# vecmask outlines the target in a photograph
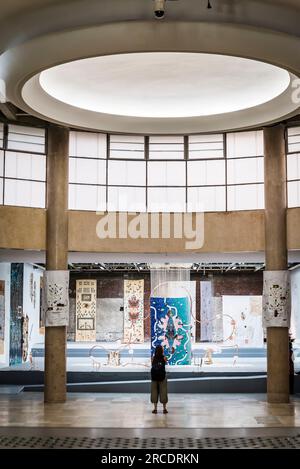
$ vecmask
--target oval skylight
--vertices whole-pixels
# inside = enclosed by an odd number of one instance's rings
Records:
[[[243,110],[266,103],[277,97],[287,89],[290,83],[290,77],[288,72],[278,67],[258,61],[235,57],[210,54],[192,53],[138,53],[104,56],[74,61],[48,69],[40,74],[40,83],[45,92],[57,100],[81,109],[108,114],[124,116],[156,118],[171,118],[207,116]]]

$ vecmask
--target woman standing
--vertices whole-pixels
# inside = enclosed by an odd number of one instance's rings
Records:
[[[166,414],[168,413],[167,408],[168,399],[167,386],[167,380],[166,375],[165,366],[167,359],[164,355],[163,347],[160,345],[156,347],[154,357],[152,358],[151,379],[151,402],[155,405],[152,413],[157,414],[157,410],[158,398],[160,398],[160,401],[163,405],[163,413]]]

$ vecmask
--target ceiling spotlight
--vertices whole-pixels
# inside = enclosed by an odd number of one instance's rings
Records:
[[[155,18],[160,19],[164,18],[165,14],[165,0],[154,0],[154,10]]]

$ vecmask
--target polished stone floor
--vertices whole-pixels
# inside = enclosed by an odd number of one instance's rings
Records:
[[[158,415],[152,415],[148,394],[69,394],[67,402],[62,404],[44,404],[42,393],[16,393],[12,394],[2,393],[0,397],[0,427],[12,427],[17,428],[24,427],[58,428],[131,429],[238,429],[296,428],[300,426],[300,398],[292,397],[290,404],[267,404],[265,395],[247,394],[173,394],[169,395],[168,415],[164,415],[160,406]]]

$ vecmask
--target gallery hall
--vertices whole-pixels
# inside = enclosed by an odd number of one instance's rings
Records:
[[[300,449],[300,1],[289,0],[0,0],[0,450],[43,449],[54,455],[57,449],[110,451],[110,457],[123,451],[165,451],[165,457],[181,457],[184,449],[197,458],[203,449],[272,449]]]

